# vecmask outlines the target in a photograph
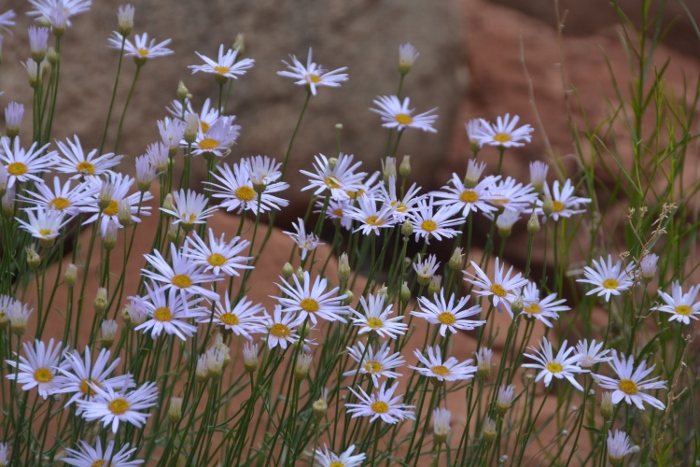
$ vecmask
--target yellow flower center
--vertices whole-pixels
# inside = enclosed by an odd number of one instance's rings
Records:
[[[171,283],[176,286],[180,288],[187,288],[191,286],[192,284],[192,280],[189,276],[182,274],[178,274],[180,275],[176,275],[171,279]]]
[[[380,226],[384,224],[384,220],[380,218],[377,216],[369,216],[365,221],[365,223],[371,225],[376,226]]]
[[[129,410],[130,406],[129,402],[125,399],[121,398],[117,398],[108,403],[108,408],[113,414],[117,415],[121,415],[125,413],[125,412]]]
[[[383,321],[376,317],[371,317],[367,319],[367,323],[369,327],[373,329],[382,328],[383,326]]]
[[[541,312],[541,308],[538,304],[534,303],[531,303],[531,304],[524,308],[523,311],[530,314],[537,314]]]
[[[448,312],[443,312],[438,315],[437,318],[440,323],[446,325],[451,325],[455,323],[456,322],[456,318],[455,317],[452,313]]]
[[[321,80],[321,79],[318,75],[314,74],[310,74],[307,78],[307,80],[311,83],[315,84],[320,82]]]
[[[402,113],[398,113],[395,117],[396,122],[402,125],[408,125],[412,123],[413,122],[413,118],[409,115]]]
[[[501,143],[509,142],[512,139],[510,135],[505,133],[498,133],[494,135],[493,139],[498,142]]]
[[[49,202],[49,207],[60,211],[65,209],[71,206],[71,202],[67,199],[63,197],[59,197],[55,198]]]
[[[494,204],[499,204],[504,205],[508,203],[510,201],[507,199],[493,199],[490,201]]]
[[[236,314],[230,313],[222,313],[220,316],[220,320],[225,324],[231,326],[239,325],[240,321]]]
[[[110,200],[109,205],[103,209],[103,213],[108,216],[114,216],[118,214],[118,202],[115,200]]]
[[[474,203],[478,201],[479,200],[479,196],[478,195],[475,191],[471,190],[464,190],[460,195],[460,200],[465,203]]]
[[[198,143],[198,147],[201,149],[208,150],[214,149],[220,146],[220,142],[218,140],[211,138],[204,138]]]
[[[629,379],[621,379],[617,387],[626,394],[629,395],[633,395],[637,394],[638,390],[637,384],[633,381]]]
[[[680,305],[675,308],[675,313],[679,315],[686,316],[690,315],[692,310],[691,307],[684,305]]]
[[[369,373],[376,373],[381,372],[383,368],[382,365],[375,361],[367,361],[364,366],[365,370]]]
[[[502,298],[506,296],[507,295],[507,291],[499,284],[492,284],[489,290],[495,295]]]
[[[422,222],[421,227],[424,230],[428,232],[432,232],[436,230],[438,227],[436,223],[432,220],[426,220]]]
[[[40,236],[45,238],[51,235],[52,233],[51,229],[41,229],[40,228],[39,233]]]
[[[164,322],[166,321],[170,321],[174,318],[173,317],[168,307],[159,307],[154,310],[153,314],[153,318],[158,321]]]
[[[203,133],[207,133],[210,127],[211,126],[207,123],[203,121],[200,121],[200,126],[201,130]]]
[[[20,176],[25,175],[28,171],[28,166],[21,162],[12,162],[7,166],[7,170],[10,175],[16,176]]]
[[[305,298],[300,301],[300,307],[305,311],[311,313],[317,312],[320,308],[319,303],[315,300],[311,298]]]
[[[76,166],[76,171],[84,175],[92,175],[94,174],[96,170],[95,166],[91,163],[86,161],[85,161],[78,163]]]
[[[443,365],[439,365],[431,368],[432,373],[438,376],[445,377],[443,376],[447,376],[450,374],[450,370],[446,367]]]
[[[345,467],[345,465],[343,462],[339,461],[334,461],[329,464],[329,467]]]
[[[95,386],[101,388],[101,386],[98,381],[90,378],[85,378],[80,382],[79,387],[80,391],[85,395],[92,396],[96,394],[96,392],[90,385],[90,383]]]
[[[565,208],[565,204],[560,201],[553,201],[553,212],[558,213],[562,212]]]
[[[554,373],[560,373],[563,369],[562,365],[558,363],[554,362],[549,362],[546,367],[549,372]]]
[[[402,213],[407,211],[408,210],[408,206],[403,203],[397,203],[399,204],[395,207],[395,211]]]
[[[611,278],[604,280],[602,284],[603,288],[608,289],[617,289],[619,285],[618,281],[612,278]]]
[[[48,368],[42,367],[34,371],[34,378],[37,382],[42,383],[46,383],[52,381],[53,377],[52,372]]]
[[[365,193],[366,192],[362,189],[360,189],[356,191],[346,191],[347,195],[352,199],[356,199],[360,196],[364,195]]]
[[[226,258],[222,255],[218,253],[214,253],[210,255],[209,255],[207,259],[208,263],[212,266],[218,267],[224,265],[226,262]]]
[[[275,337],[280,338],[286,338],[290,336],[291,332],[289,328],[285,325],[281,323],[274,323],[270,328],[270,334]]]
[[[247,202],[253,201],[256,197],[256,193],[252,187],[248,186],[239,186],[235,191],[235,195],[239,200]]]
[[[343,217],[344,214],[342,208],[337,208],[333,210],[333,214],[338,217]]]
[[[149,55],[149,51],[147,49],[143,48],[138,48],[137,50],[140,56],[142,57],[146,57]]]
[[[219,65],[214,67],[214,71],[219,74],[224,75],[230,72],[230,69],[231,68]]]
[[[373,412],[382,414],[388,412],[389,408],[388,404],[382,401],[377,401],[372,403],[370,407]]]
[[[100,459],[93,462],[90,467],[103,467],[105,464],[105,460]]]
[[[335,189],[340,188],[340,181],[334,176],[329,176],[324,179],[324,183],[330,188]]]

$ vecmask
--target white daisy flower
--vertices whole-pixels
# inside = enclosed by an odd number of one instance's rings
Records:
[[[608,432],[608,436],[606,440],[608,452],[608,459],[613,466],[622,465],[623,459],[626,455],[633,453],[634,449],[630,442],[629,438],[625,432],[616,429],[614,434],[610,431]]]
[[[354,156],[340,153],[334,166],[332,168],[329,160],[325,155],[321,154],[314,156],[315,160],[313,166],[317,173],[302,170],[299,172],[310,177],[310,184],[303,188],[302,191],[314,189],[314,195],[318,196],[329,190],[331,194],[331,198],[335,200],[343,200],[351,198],[347,192],[355,192],[361,185],[362,181],[367,174],[363,172],[355,173],[355,170],[361,166],[361,161],[351,165]]]
[[[124,56],[132,56],[137,62],[150,59],[173,54],[174,52],[166,47],[171,42],[170,38],[156,44],[156,39],[152,39],[149,43],[148,33],[144,33],[140,35],[135,35],[134,44],[129,40],[124,38],[119,32],[113,31],[112,35],[108,40],[108,47],[119,50],[122,48],[122,41],[124,41]]]
[[[83,358],[77,350],[64,353],[64,366],[56,369],[61,373],[56,379],[57,393],[74,393],[64,407],[66,407],[80,399],[87,399],[96,394],[91,385],[101,388],[108,387],[119,390],[136,387],[131,374],[109,377],[119,364],[120,358],[116,358],[108,365],[111,353],[108,349],[101,349],[93,365],[90,347],[86,346]]]
[[[351,208],[353,204],[353,200],[347,199],[338,200],[330,199],[325,213],[326,218],[336,221],[347,230],[351,229],[353,220],[350,216]],[[314,210],[314,213],[321,213],[324,205],[324,200],[320,200],[316,202],[317,210]]]
[[[0,14],[0,32],[4,31],[12,33],[9,28],[15,25],[14,19],[16,15],[12,9]]]
[[[457,174],[453,173],[451,180],[453,187],[448,186],[444,186],[441,191],[434,191],[429,194],[435,198],[442,198],[435,201],[435,204],[439,206],[450,206],[459,207],[461,211],[461,215],[467,217],[471,211],[493,212],[498,210],[498,208],[488,203],[490,196],[490,190],[497,182],[501,176],[487,176],[471,188],[467,187],[466,183],[459,178]]]
[[[481,306],[477,305],[467,308],[465,308],[470,296],[461,297],[455,305],[455,294],[451,294],[448,303],[445,299],[445,291],[441,287],[439,296],[436,292],[433,297],[434,303],[425,297],[420,297],[418,301],[422,312],[411,311],[411,315],[417,316],[424,319],[431,324],[440,325],[440,335],[445,337],[448,329],[453,335],[460,330],[469,331],[486,323],[486,321],[480,320],[471,320],[466,318],[479,314],[481,311]]]
[[[278,163],[276,159],[265,156],[258,155],[241,160],[241,163],[246,165],[251,182],[255,185],[257,184],[266,186],[274,182],[276,182],[281,178],[282,174],[280,170],[282,163]]]
[[[589,345],[587,338],[578,342],[576,348],[576,354],[579,358],[579,366],[583,368],[589,368],[598,363],[610,361],[613,357],[605,357],[611,350],[602,350],[604,342],[596,343],[596,340],[592,340]]]
[[[440,346],[427,346],[427,358],[423,356],[421,349],[414,350],[414,354],[417,358],[426,368],[422,368],[408,365],[407,367],[415,370],[422,375],[431,378],[436,378],[439,382],[448,381],[466,380],[473,377],[477,370],[476,366],[471,365],[473,361],[472,359],[460,363],[456,358],[451,357],[443,362]]]
[[[253,257],[239,255],[250,246],[250,242],[237,236],[232,239],[228,242],[225,242],[223,232],[218,240],[215,237],[211,227],[208,231],[208,243],[205,243],[194,230],[191,236],[187,237],[183,255],[191,259],[194,264],[203,268],[205,272],[210,272],[216,275],[223,273],[228,276],[240,276],[238,269],[253,269],[252,265],[247,264]]]
[[[37,386],[39,395],[45,399],[49,396],[56,393],[56,383],[58,368],[63,368],[63,363],[58,364],[61,356],[61,349],[63,342],[58,342],[54,347],[54,339],[49,339],[48,346],[41,341],[35,339],[34,346],[27,342],[22,344],[26,357],[19,355],[19,362],[16,358],[4,360],[6,364],[17,369],[17,373],[11,373],[6,375],[6,379],[15,380],[18,384],[22,384],[22,390],[27,391]]]
[[[96,437],[96,444],[94,448],[86,442],[81,440],[78,441],[78,449],[66,448],[66,456],[60,459],[64,463],[78,467],[89,467],[107,465],[110,467],[133,467],[143,464],[145,460],[128,460],[137,448],[130,449],[128,443],[116,452],[114,452],[114,440],[109,441],[106,448],[103,453],[100,437]]]
[[[517,211],[529,211],[537,199],[537,195],[532,185],[519,183],[511,177],[507,177],[506,179],[494,184],[489,190],[487,201],[494,206]],[[489,212],[483,213],[492,220],[494,216]]]
[[[227,117],[221,117],[210,127],[206,133],[198,131],[196,139],[192,145],[191,150],[191,156],[213,154],[221,159],[230,152],[230,148],[235,144],[240,132],[240,126],[232,123],[235,117],[229,116]],[[180,145],[185,148],[189,148],[189,143],[183,140]]]
[[[638,265],[640,271],[640,275],[643,282],[648,283],[653,280],[656,274],[658,259],[659,261],[659,256],[653,253],[647,253],[639,260]]]
[[[30,197],[19,195],[20,198],[35,206],[26,207],[27,210],[35,210],[40,208],[61,211],[68,216],[75,216],[87,206],[93,203],[97,188],[95,185],[86,182],[78,183],[75,187],[71,187],[72,182],[69,180],[61,186],[61,182],[59,177],[55,176],[53,180],[53,192],[47,183],[43,182],[35,184],[35,191],[28,191],[26,192]]]
[[[465,130],[467,134],[469,141],[470,145],[477,150],[483,146],[481,140],[487,136],[486,133],[490,127],[489,123],[484,120],[480,118],[476,118],[468,121],[465,125]]]
[[[70,220],[63,212],[51,209],[37,208],[33,210],[27,210],[27,221],[20,218],[15,218],[20,225],[21,229],[29,233],[34,237],[49,244],[61,234],[61,228],[67,224]]]
[[[56,143],[62,156],[56,157],[55,164],[55,169],[62,173],[73,174],[71,178],[78,178],[82,176],[97,176],[111,172],[111,168],[117,166],[123,157],[122,155],[115,155],[112,153],[108,153],[95,157],[97,153],[98,149],[93,149],[86,155],[83,150],[78,136],[74,134],[74,142],[69,139],[65,140],[67,144],[56,140]]]
[[[563,186],[560,186],[558,179],[554,181],[551,194],[547,185],[544,185],[545,194],[552,196],[553,206],[553,211],[550,216],[554,221],[558,221],[560,217],[568,218],[574,215],[584,213],[586,209],[577,209],[580,207],[591,202],[592,199],[573,196],[575,188],[571,185],[571,180],[567,179]],[[536,202],[538,208],[538,213],[542,214],[543,201],[538,199]]]
[[[361,295],[359,299],[361,305],[364,310],[365,315],[355,310],[351,310],[356,317],[352,319],[354,325],[361,327],[357,334],[362,334],[372,332],[376,332],[381,338],[388,337],[395,340],[398,336],[405,334],[408,329],[408,325],[401,322],[404,316],[399,316],[392,318],[388,318],[393,312],[393,304],[389,304],[385,306],[384,298],[380,295],[376,295],[368,294],[367,300]]]
[[[350,445],[349,448],[339,455],[336,454],[327,449],[325,443],[323,449],[315,449],[314,454],[315,462],[318,467],[360,467],[365,460],[366,455],[363,453],[352,455],[355,449],[355,445]]]
[[[389,204],[380,202],[378,208],[378,201],[373,197],[361,197],[356,200],[356,206],[350,206],[350,217],[361,224],[354,232],[362,231],[363,236],[368,234],[380,235],[381,229],[394,227],[394,222],[393,207]]]
[[[176,150],[181,146],[181,142],[184,136],[185,128],[185,122],[178,119],[172,119],[165,117],[164,119],[157,122],[160,136],[163,144],[167,146],[170,152],[174,155]]]
[[[255,60],[248,58],[237,60],[239,51],[238,47],[234,50],[226,49],[222,43],[219,48],[217,61],[198,53],[200,52],[194,52],[206,63],[203,65],[189,65],[188,68],[193,69],[192,73],[202,72],[216,75],[216,78],[223,79],[229,78],[236,79],[243,74],[254,65]]]
[[[623,267],[623,262],[619,260],[613,264],[612,256],[608,254],[607,263],[601,256],[600,261],[592,260],[594,268],[588,266],[584,267],[584,279],[577,279],[577,282],[589,283],[596,286],[585,294],[590,295],[595,294],[599,296],[605,296],[606,302],[610,300],[611,295],[620,295],[621,292],[626,290],[633,286],[633,273],[634,265],[632,264]]]
[[[438,269],[440,264],[437,260],[436,255],[430,254],[421,261],[420,253],[413,264],[413,268],[418,277],[418,282],[422,285],[427,285],[432,277],[434,276]]]
[[[522,289],[523,305],[522,314],[530,318],[534,318],[539,320],[547,326],[552,327],[551,320],[555,320],[559,318],[559,313],[572,309],[565,305],[566,299],[556,300],[558,294],[554,293],[548,295],[542,299],[539,298],[540,292],[535,283],[529,281],[526,286]]]
[[[416,406],[405,405],[400,403],[403,396],[394,397],[394,393],[400,383],[396,382],[388,389],[385,381],[377,392],[369,395],[359,386],[357,392],[351,388],[348,389],[358,398],[359,403],[346,403],[347,411],[352,414],[352,418],[361,417],[370,417],[370,423],[380,417],[385,423],[394,424],[407,419],[414,420],[415,416],[412,410]]]
[[[614,349],[612,352],[612,361],[608,362],[617,375],[617,379],[596,374],[592,374],[592,377],[599,382],[601,388],[613,391],[612,396],[612,403],[617,405],[623,398],[627,404],[635,404],[640,410],[644,410],[643,402],[645,402],[660,410],[665,409],[665,404],[654,397],[641,391],[646,391],[666,388],[666,381],[657,381],[660,377],[655,377],[645,380],[644,379],[653,372],[654,365],[647,369],[645,359],[640,363],[634,371],[634,357],[630,356],[626,359],[624,354],[618,354]]]
[[[357,200],[369,197],[377,198],[382,185],[383,184],[377,182],[380,176],[380,172],[375,172],[366,179],[357,184],[351,189],[347,191],[348,197],[352,200]]]
[[[695,301],[698,293],[700,290],[700,285],[691,286],[687,293],[683,294],[682,288],[679,282],[675,281],[672,285],[672,296],[660,290],[658,292],[665,304],[651,308],[654,310],[671,314],[669,321],[677,321],[684,324],[690,324],[690,319],[699,320],[696,315],[700,315],[700,302]]]
[[[531,135],[534,130],[529,124],[523,126],[516,129],[515,127],[519,120],[519,116],[515,116],[511,121],[508,112],[502,119],[499,115],[495,124],[490,124],[482,119],[482,135],[480,139],[481,145],[488,145],[506,148],[524,146],[524,142],[531,142]]]
[[[432,126],[436,121],[438,116],[433,114],[438,108],[435,108],[423,113],[416,115],[412,115],[415,109],[409,109],[410,100],[407,96],[402,102],[396,95],[389,96],[379,96],[373,102],[379,109],[370,108],[371,111],[379,114],[383,123],[382,126],[386,128],[396,129],[397,131],[401,132],[408,128],[413,128],[435,133],[438,132]]]
[[[316,88],[320,86],[339,87],[340,83],[348,80],[348,75],[342,72],[347,71],[347,67],[343,67],[332,71],[327,71],[312,61],[312,49],[309,48],[306,67],[293,55],[290,55],[292,62],[291,64],[283,60],[282,62],[288,67],[290,71],[278,71],[277,75],[288,77],[296,80],[295,84],[308,87],[311,94],[315,96],[317,92]]]
[[[36,16],[37,21],[47,20],[54,28],[61,27],[71,26],[70,17],[74,16],[81,13],[89,11],[91,6],[92,0],[29,0],[29,3],[32,5],[33,9],[26,13],[30,16]]]
[[[303,219],[298,218],[298,223],[292,223],[292,224],[296,232],[282,231],[287,235],[297,244],[302,261],[306,259],[306,257],[310,251],[314,251],[319,245],[323,245],[324,243],[320,241],[318,237],[313,233],[306,233]]]
[[[100,420],[105,427],[112,424],[112,432],[116,434],[120,423],[130,423],[138,428],[142,428],[151,414],[140,412],[154,406],[158,398],[158,391],[154,382],[144,384],[138,388],[128,392],[123,390],[118,392],[109,387],[99,388],[93,384],[92,388],[96,393],[94,397],[88,400],[78,400],[77,404],[82,411],[82,416],[88,421]]]
[[[420,198],[416,196],[420,189],[414,182],[401,199],[397,196],[396,189],[396,177],[391,175],[386,185],[380,185],[378,197],[383,203],[388,204],[391,208],[392,215],[395,223],[403,223],[417,202]]]
[[[148,160],[150,166],[154,168],[157,175],[165,172],[169,163],[169,146],[161,142],[156,142],[147,146],[146,152],[142,157]],[[136,174],[137,183],[139,182],[138,165],[137,167],[137,176]]]
[[[203,194],[196,193],[194,190],[188,189],[187,191],[181,189],[173,194],[173,209],[167,209],[161,206],[160,210],[174,217],[173,223],[180,223],[186,231],[192,230],[195,224],[201,224],[206,223],[206,219],[212,215],[218,208],[217,206],[206,208],[208,200]]]
[[[465,219],[460,217],[451,219],[456,213],[455,206],[440,206],[435,212],[433,197],[419,199],[414,208],[408,215],[408,220],[412,223],[416,242],[421,237],[425,239],[426,244],[429,244],[429,240],[435,238],[438,242],[445,238],[452,238],[456,236],[458,231],[449,227],[457,226],[463,224]]]
[[[41,182],[42,180],[39,175],[52,169],[55,163],[57,151],[43,152],[49,147],[49,143],[37,149],[37,142],[32,143],[28,150],[24,150],[20,145],[20,137],[18,136],[11,141],[9,137],[4,136],[0,138],[0,143],[2,147],[0,150],[0,162],[4,164],[7,170],[8,176],[7,188],[11,188],[16,182],[25,182],[29,180],[37,182]]]
[[[578,390],[583,391],[583,387],[575,380],[575,374],[580,373],[588,372],[577,365],[580,358],[578,354],[573,354],[576,348],[572,347],[567,348],[567,340],[563,342],[555,358],[552,347],[546,337],[542,337],[539,350],[530,346],[529,349],[535,352],[535,355],[525,354],[523,355],[536,361],[538,363],[528,363],[522,364],[522,368],[531,368],[540,370],[534,381],[538,382],[543,379],[546,387],[550,385],[552,378],[561,379],[565,378]]]
[[[233,307],[228,294],[224,294],[224,302],[219,301],[215,303],[214,316],[205,316],[196,320],[200,323],[207,323],[211,322],[249,340],[253,339],[252,334],[265,334],[267,331],[263,324],[264,314],[257,315],[257,313],[266,311],[261,304],[254,304],[244,296]]]
[[[8,443],[0,443],[0,465],[4,466],[8,466],[10,461],[10,452],[11,452],[9,448]]]
[[[494,277],[493,282],[486,273],[473,261],[470,262],[476,274],[472,274],[465,271],[462,272],[469,277],[463,279],[481,289],[473,292],[480,296],[489,297],[494,307],[501,312],[504,309],[513,317],[511,306],[517,297],[516,292],[529,282],[519,273],[511,277],[513,269],[512,265],[504,275],[505,265],[500,265],[500,258],[495,258]]]
[[[537,192],[541,192],[544,188],[549,167],[549,165],[541,161],[532,161],[529,166],[530,170],[531,185],[534,187]]]
[[[171,289],[179,291],[185,303],[189,296],[198,294],[212,301],[217,301],[219,297],[218,293],[197,284],[215,281],[223,278],[213,274],[203,272],[200,267],[178,250],[174,244],[171,244],[171,254],[172,266],[168,263],[158,250],[154,250],[154,255],[145,254],[144,257],[148,263],[150,263],[154,270],[142,269],[143,275],[160,284],[162,289],[166,290]]]
[[[375,387],[380,387],[379,380],[381,377],[392,378],[399,378],[401,374],[391,370],[406,364],[405,360],[399,352],[391,354],[388,341],[383,342],[380,348],[376,352],[371,344],[366,347],[360,340],[354,347],[347,347],[348,353],[359,365],[357,370],[351,370],[343,373],[343,376],[355,376],[357,373],[370,375]]]
[[[300,321],[308,319],[316,326],[319,318],[329,321],[335,321],[346,322],[342,315],[350,314],[349,307],[342,304],[347,295],[335,296],[339,290],[338,286],[328,292],[324,293],[327,287],[327,280],[317,276],[312,286],[308,270],[304,271],[302,284],[294,274],[292,277],[294,284],[282,283],[277,285],[285,296],[281,297],[270,296],[277,300],[285,312],[297,314]]]
[[[277,210],[287,206],[290,202],[271,194],[287,189],[289,185],[285,182],[274,182],[265,186],[265,191],[259,194],[255,190],[247,168],[243,165],[235,164],[231,166],[225,164],[217,165],[217,173],[212,173],[213,177],[221,183],[211,183],[213,193],[211,197],[223,199],[220,206],[228,211],[235,211],[237,215],[244,211],[263,212],[271,210]]]
[[[269,349],[278,346],[285,350],[289,344],[294,344],[299,338],[296,329],[301,323],[298,317],[293,313],[283,313],[281,305],[275,305],[272,317],[266,313],[263,319],[264,324],[268,331],[266,338]]]
[[[155,340],[163,332],[170,335],[175,335],[185,342],[188,337],[193,337],[198,328],[185,320],[206,316],[208,321],[210,316],[206,309],[200,306],[201,298],[186,297],[174,288],[166,289],[157,289],[154,283],[152,287],[146,283],[147,294],[143,297],[129,297],[136,306],[145,312],[151,319],[135,327],[134,331],[150,332],[151,338]]]

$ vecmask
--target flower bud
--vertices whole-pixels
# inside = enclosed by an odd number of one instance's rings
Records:
[[[496,437],[497,433],[497,427],[495,421],[487,417],[483,425],[483,437],[486,442],[489,443],[493,442]]]
[[[410,236],[413,232],[413,226],[411,222],[407,220],[402,224],[401,229],[401,231],[402,235],[406,237]]]
[[[133,28],[134,22],[134,17],[135,9],[132,5],[128,4],[119,7],[118,12],[118,26],[117,30],[119,34],[125,37],[129,36]]]
[[[302,268],[300,267],[298,267],[295,273],[295,275],[300,284],[303,284],[304,280],[304,272]]]
[[[186,117],[185,125],[184,138],[187,143],[190,144],[195,143],[200,125],[198,114],[193,113],[189,113]]]
[[[399,172],[402,177],[406,177],[411,173],[410,156],[408,155],[404,155],[404,156],[401,163],[399,167]]]
[[[245,45],[244,34],[242,33],[238,33],[232,45],[231,49],[235,51],[238,50],[238,57],[244,56],[243,55],[245,51]]]
[[[102,344],[102,348],[107,349],[111,347],[114,342],[118,326],[115,320],[104,320],[101,324]]]
[[[328,159],[328,165],[331,170],[332,170],[335,168],[338,161],[338,159],[333,157],[332,157]]]
[[[181,223],[171,223],[168,230],[168,238],[173,244],[178,245],[182,244],[186,235],[180,224]]]
[[[327,411],[328,407],[327,401],[323,398],[322,398],[315,401],[312,405],[312,409],[313,413],[317,420],[322,419],[325,415]]]
[[[462,266],[463,258],[462,249],[461,247],[456,247],[447,265],[449,269],[455,270],[459,270]]]
[[[411,296],[411,292],[407,284],[408,283],[404,281],[402,284],[400,291],[399,296],[400,301],[404,302],[408,302],[410,300]]]
[[[433,437],[435,445],[440,445],[446,442],[449,433],[451,429],[450,426],[450,421],[451,415],[450,411],[445,408],[436,408],[433,412]]]
[[[429,295],[433,295],[438,293],[440,291],[441,287],[442,276],[440,275],[433,275],[429,281],[428,290]]]
[[[300,354],[297,359],[294,372],[297,379],[302,380],[309,374],[312,357],[310,354]],[[302,339],[299,340],[302,341]]]
[[[396,159],[392,157],[388,157],[382,161],[383,168],[382,173],[384,182],[388,183],[391,177],[397,177]]]
[[[477,367],[477,375],[486,380],[490,375],[492,358],[493,354],[492,350],[488,348],[483,347],[476,353]]]
[[[29,42],[32,58],[35,62],[39,63],[43,61],[46,55],[48,48],[49,29],[45,27],[38,27],[32,26],[28,28]]]
[[[486,162],[478,162],[473,159],[471,159],[468,163],[467,173],[466,173],[464,181],[465,186],[468,190],[476,187],[482,174],[486,167]],[[475,194],[478,200],[478,195]]]
[[[508,385],[507,387],[502,385],[499,389],[497,397],[496,406],[496,411],[499,415],[503,416],[510,409],[514,396],[514,391],[515,389],[513,385]]]
[[[289,280],[292,276],[294,274],[294,270],[292,265],[288,262],[286,263],[285,263],[282,269],[282,276],[283,276],[285,280]]]
[[[535,212],[533,211],[527,223],[527,231],[529,235],[534,235],[539,232],[540,228],[540,224],[539,219]]]
[[[128,227],[134,224],[134,222],[131,213],[131,205],[128,199],[123,199],[118,202],[118,219],[120,224],[124,227]]]
[[[351,272],[351,268],[350,270],[348,255],[345,253],[343,253],[340,258],[339,262],[338,271],[338,276],[340,281],[343,282],[347,281],[349,279]]]
[[[37,253],[34,245],[29,245],[31,246],[26,247],[26,258],[27,264],[30,268],[34,269],[38,268],[41,262],[41,258]]]
[[[77,267],[71,263],[66,269],[64,276],[64,282],[68,287],[72,287],[76,284],[77,280]]]
[[[191,98],[192,96],[189,91],[185,85],[183,81],[179,81],[177,88],[176,94],[179,100],[184,102],[186,100]]]
[[[108,221],[102,239],[102,243],[105,250],[109,251],[115,248],[117,242],[118,228],[117,223],[110,221]]]
[[[639,263],[641,279],[644,283],[648,283],[652,281],[655,277],[657,268],[657,264],[659,257],[657,254],[649,253],[643,257]]]
[[[387,302],[388,300],[388,289],[387,287],[383,285],[377,292],[376,294],[379,298],[380,296],[384,302]]]
[[[257,369],[258,365],[258,345],[250,342],[246,342],[243,347],[243,354],[244,366],[247,371],[252,374]]]
[[[7,305],[5,320],[4,328],[8,320],[9,320],[11,330],[14,335],[21,336],[26,332],[28,320],[33,310],[28,308],[26,305],[18,301],[15,301],[8,306]]]
[[[168,418],[171,423],[177,423],[181,419],[182,415],[182,410],[183,398],[179,397],[174,397],[174,396],[170,398],[170,403],[168,409]]]
[[[342,131],[343,129],[344,128],[342,123],[336,123],[335,125],[335,129],[338,131]]]
[[[605,420],[610,420],[613,413],[612,392],[606,390],[602,395],[600,410],[601,414]]]
[[[209,376],[207,365],[207,358],[204,354],[199,356],[196,367],[195,375],[196,379],[199,383],[203,383],[207,381]]]
[[[414,46],[410,43],[406,43],[399,46],[399,72],[403,75],[407,74],[411,69],[415,61],[419,55]]]
[[[47,51],[47,56],[46,56],[48,63],[52,65],[52,66],[56,66],[58,63],[60,59],[60,55],[59,54],[53,47],[49,47]]]
[[[108,298],[107,289],[103,287],[99,287],[97,292],[96,297],[94,301],[94,308],[97,314],[101,314],[106,311],[109,303]]]
[[[514,316],[522,312],[524,305],[523,300],[523,296],[519,295],[513,302],[511,306],[511,310]]]
[[[3,215],[5,218],[10,219],[14,216],[15,206],[16,184],[14,184],[10,187],[6,188],[5,192],[0,201],[0,203]]]
[[[346,297],[344,301],[342,303],[346,306],[348,306],[353,303],[354,299],[354,293],[350,290],[346,290],[345,293]]]
[[[547,193],[545,195],[542,208],[545,215],[548,217],[553,213],[554,209],[554,204],[552,199],[550,195]]]

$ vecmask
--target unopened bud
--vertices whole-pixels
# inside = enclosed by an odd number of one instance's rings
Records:
[[[388,299],[388,289],[386,286],[382,286],[377,292],[376,294],[377,296],[382,298],[385,303]]]
[[[206,355],[200,355],[197,362],[195,374],[196,378],[199,383],[203,383],[207,381],[209,376],[207,365],[207,360]]]
[[[118,328],[118,326],[115,320],[104,320],[101,324],[101,334],[102,348],[108,349],[114,342],[115,338]]]
[[[94,302],[94,308],[97,314],[101,314],[106,311],[109,303],[108,298],[107,289],[103,287],[100,287],[97,292]]]
[[[183,242],[185,237],[185,233],[181,227],[180,223],[173,223],[169,225],[168,234],[168,238],[174,245],[179,245]]]
[[[335,168],[338,161],[337,158],[333,158],[333,157],[328,159],[328,165],[331,170],[332,170]]]
[[[601,414],[605,420],[610,420],[613,413],[612,393],[608,391],[602,394],[601,406],[600,407]]]
[[[407,220],[402,224],[401,228],[401,232],[403,236],[407,237],[413,234],[413,226],[411,222]]]
[[[132,5],[129,4],[119,7],[118,12],[118,33],[124,37],[129,36],[133,28],[135,8]]]
[[[294,372],[297,379],[302,380],[309,374],[312,357],[310,354],[300,354],[297,359]]]
[[[31,246],[26,247],[26,258],[27,264],[30,268],[34,269],[38,268],[41,262],[41,258],[37,253],[34,245],[29,245]]]
[[[64,282],[68,287],[72,287],[76,284],[77,280],[77,267],[71,263],[66,269],[64,276]]]
[[[192,96],[189,91],[185,85],[183,81],[179,81],[177,88],[176,94],[177,96],[180,101],[185,101],[186,99],[190,99]]]
[[[338,276],[340,281],[343,282],[347,281],[349,279],[351,272],[351,268],[350,270],[348,255],[345,253],[343,253],[340,258],[339,262],[338,271]]]
[[[243,353],[244,367],[248,372],[252,373],[257,370],[258,364],[258,345],[250,342],[246,342],[243,347]]]
[[[407,282],[403,282],[400,291],[399,295],[400,301],[404,302],[408,302],[409,301],[411,297],[411,293],[409,288],[407,284]]]
[[[174,196],[170,193],[168,193],[163,201],[162,207],[163,209],[171,211],[175,211],[174,200]]]
[[[353,303],[354,299],[354,293],[350,290],[346,290],[345,293],[346,297],[343,303],[346,306],[348,306]]]
[[[238,33],[232,45],[232,50],[238,50],[239,54],[239,57],[243,55],[245,51],[245,45],[244,34],[242,33]]]
[[[441,288],[442,275],[435,275],[431,276],[428,287],[428,291],[429,295],[433,295],[439,292]]]
[[[540,228],[540,224],[539,219],[535,212],[533,211],[527,223],[527,231],[529,235],[534,235],[539,232]]]
[[[111,220],[107,222],[103,237],[102,238],[102,243],[105,250],[109,251],[115,248],[117,242],[118,228],[117,224]]]
[[[198,131],[200,127],[200,124],[198,115],[194,113],[189,113],[186,118],[186,122],[184,136],[185,141],[189,144],[195,143],[197,137]]]
[[[554,204],[552,199],[550,195],[549,194],[545,194],[545,195],[542,208],[545,215],[549,216],[553,213],[554,209]]]
[[[313,413],[317,420],[319,420],[323,418],[327,412],[328,406],[327,402],[323,399],[317,399],[312,405],[312,409]]]
[[[119,201],[118,206],[118,219],[120,224],[124,227],[128,227],[134,224],[134,222],[131,213],[131,205],[127,198]]]
[[[406,154],[403,158],[401,163],[399,167],[399,172],[402,177],[406,177],[411,173],[410,156]]]
[[[458,247],[454,251],[447,265],[450,269],[454,270],[461,269],[463,260],[462,248]]]
[[[179,397],[171,397],[169,406],[168,411],[168,418],[171,423],[177,423],[181,419],[182,415],[182,410],[183,398]]]
[[[390,179],[390,177],[396,177],[397,175],[396,159],[392,157],[387,157],[383,162],[383,169],[382,173],[384,182],[388,182]]]
[[[295,273],[295,275],[300,284],[303,284],[304,280],[304,272],[302,268],[300,267],[299,266]]]
[[[53,66],[55,66],[59,61],[60,57],[58,53],[53,47],[49,47],[47,51],[46,57],[48,62]]]
[[[489,443],[493,442],[496,437],[497,433],[497,427],[495,421],[490,418],[486,418],[486,419],[483,425],[483,437],[486,442]]]
[[[498,391],[497,399],[496,404],[496,411],[499,415],[503,416],[510,408],[514,397],[514,393],[515,389],[513,385],[509,385],[507,386],[501,386]]]
[[[294,269],[292,265],[288,262],[286,263],[285,263],[282,269],[282,275],[286,281],[287,280],[290,279],[294,273]]]
[[[512,311],[514,315],[516,315],[522,312],[524,305],[523,300],[523,296],[519,295],[513,302],[511,306],[511,311]]]

